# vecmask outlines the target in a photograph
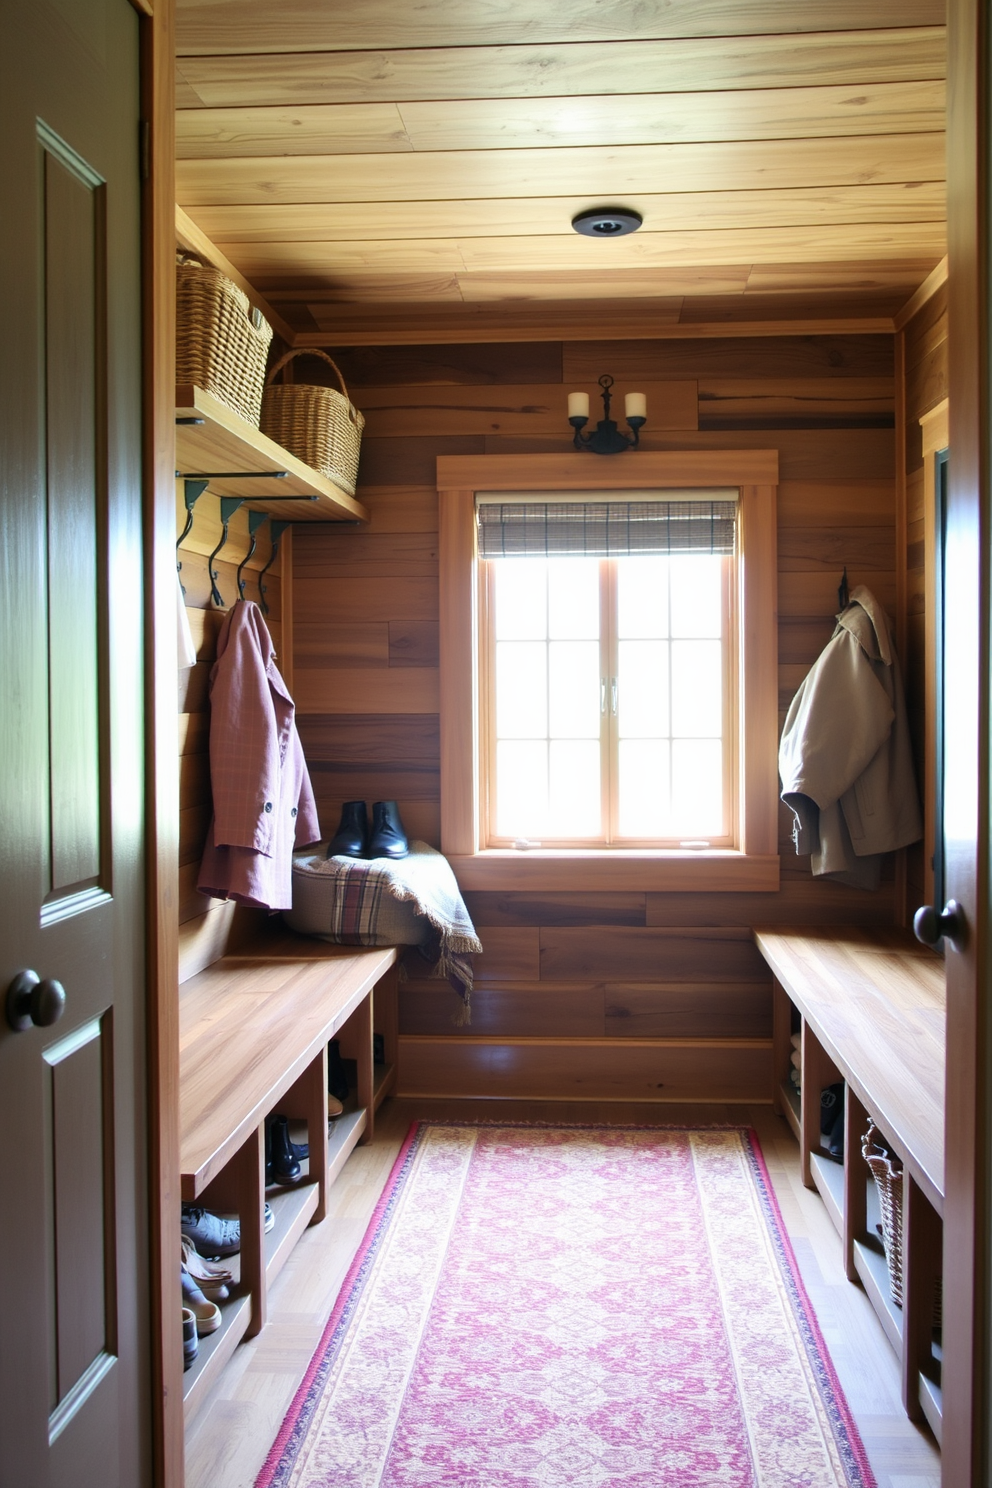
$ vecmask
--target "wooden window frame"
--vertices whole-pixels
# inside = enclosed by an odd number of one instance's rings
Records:
[[[775,450],[649,452],[619,457],[605,468],[599,460],[585,454],[448,456],[438,457],[440,620],[441,843],[463,890],[773,892],[779,888],[777,736],[777,575],[776,508],[779,454]],[[480,703],[478,633],[479,580],[475,504],[477,491],[529,492],[680,489],[730,487],[739,489],[739,803],[740,847],[735,849],[606,848],[484,849],[480,839]]]

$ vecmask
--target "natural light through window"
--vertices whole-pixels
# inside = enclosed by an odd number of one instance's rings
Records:
[[[491,844],[603,846],[671,845],[722,846],[733,841],[734,715],[733,552],[679,551],[615,556],[557,555],[497,556],[483,564],[482,671],[487,680],[483,714],[488,756],[488,838]]]

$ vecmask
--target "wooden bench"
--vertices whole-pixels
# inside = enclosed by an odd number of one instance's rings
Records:
[[[901,1362],[903,1403],[911,1419],[926,1418],[940,1441],[939,1343],[934,1340],[934,1304],[940,1274],[944,1175],[945,994],[943,961],[902,931],[821,928],[786,932],[755,929],[755,943],[774,974],[775,1106],[793,1126],[801,1147],[803,1182],[819,1191],[842,1238],[846,1274],[863,1285]],[[876,1229],[879,1215],[873,1180],[861,1154],[861,1140],[871,1119],[904,1169],[904,1306],[899,1310],[891,1297],[886,1261]],[[820,1090],[841,1079],[846,1083],[845,1156],[842,1168],[821,1151]],[[801,1098],[790,1082],[792,1034],[801,1032]]]
[[[223,956],[180,986],[180,1151],[182,1198],[216,1211],[237,1213],[241,1223],[240,1283],[222,1308],[222,1327],[201,1340],[196,1364],[183,1378],[187,1420],[196,1411],[239,1341],[258,1332],[266,1320],[268,1290],[306,1226],[325,1218],[327,1190],[355,1145],[371,1139],[375,1110],[394,1085],[397,1035],[395,948],[344,948],[282,932],[245,952]],[[268,1195],[277,1222],[268,1236],[263,1232],[265,1116],[275,1109],[306,1125],[310,1152],[303,1181]],[[329,1133],[327,1115],[327,1044],[338,1037],[343,1057],[355,1062],[355,1089]],[[373,1063],[373,1021],[383,1036],[386,1063]]]

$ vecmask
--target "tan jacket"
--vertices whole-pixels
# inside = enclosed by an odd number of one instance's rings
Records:
[[[783,800],[793,810],[796,853],[811,853],[813,874],[835,875],[863,887],[877,886],[881,854],[907,845],[922,837],[922,820],[911,750],[901,676],[885,613],[867,587],[857,586],[846,609],[837,618],[835,633],[792,700],[778,751]]]

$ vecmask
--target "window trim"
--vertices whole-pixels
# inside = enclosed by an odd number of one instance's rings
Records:
[[[440,622],[441,845],[464,889],[563,891],[775,891],[779,888],[777,737],[777,583],[776,506],[779,453],[775,450],[652,451],[615,459],[607,467],[589,454],[446,456],[438,457]],[[634,490],[718,486],[739,488],[740,599],[739,650],[741,717],[739,749],[741,849],[481,849],[479,816],[480,784],[478,644],[478,564],[475,501],[476,491]]]

